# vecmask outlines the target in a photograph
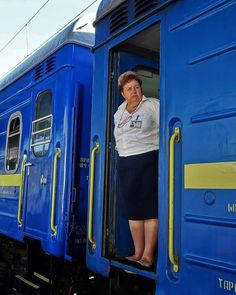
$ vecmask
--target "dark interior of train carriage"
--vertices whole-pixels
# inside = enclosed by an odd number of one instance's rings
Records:
[[[156,24],[121,43],[113,49],[110,55],[110,71],[114,74],[109,76],[115,78],[109,83],[110,87],[108,97],[108,111],[107,126],[107,138],[106,173],[106,181],[105,185],[106,195],[106,211],[104,215],[104,240],[103,255],[113,260],[129,255],[134,252],[133,244],[127,221],[121,216],[118,204],[116,189],[116,168],[117,153],[115,149],[115,144],[113,132],[113,116],[118,107],[123,101],[117,85],[117,80],[120,74],[128,70],[135,70],[139,75],[143,82],[142,88],[145,96],[150,97],[160,98],[160,24]],[[150,271],[155,272],[156,266],[155,264]]]

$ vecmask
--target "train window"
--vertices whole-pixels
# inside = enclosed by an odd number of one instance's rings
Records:
[[[46,155],[49,148],[50,140],[51,142],[52,120],[52,94],[50,90],[46,90],[38,95],[36,103],[35,114],[35,119],[32,123],[32,127],[31,146],[36,157],[41,157]]]
[[[17,168],[19,160],[20,141],[21,139],[21,124],[22,118],[21,120],[21,115],[18,111],[10,117],[8,124],[7,136],[6,161],[5,160],[6,166],[6,170],[11,172],[15,172]]]

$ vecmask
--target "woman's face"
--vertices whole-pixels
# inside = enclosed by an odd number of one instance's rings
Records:
[[[122,95],[126,100],[128,104],[136,104],[140,102],[142,98],[143,94],[142,95],[142,90],[138,82],[139,81],[134,80],[130,80],[125,84],[121,93]]]

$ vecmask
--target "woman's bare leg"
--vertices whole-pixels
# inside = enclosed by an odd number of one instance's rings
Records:
[[[144,225],[145,241],[145,245],[143,254],[141,260],[140,258],[140,263],[147,266],[151,266],[151,265],[153,262],[153,258],[155,250],[157,245],[158,231],[158,219],[150,219],[144,221]]]
[[[144,220],[129,220],[129,225],[130,229],[134,244],[135,250],[135,251],[134,255],[127,257],[126,258],[132,261],[138,261],[142,257],[144,249],[145,242],[145,238],[144,229],[145,231],[144,224]]]

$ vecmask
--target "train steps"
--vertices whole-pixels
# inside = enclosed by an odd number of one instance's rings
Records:
[[[16,295],[47,295],[51,294],[51,284],[50,280],[46,277],[37,272],[33,272],[33,274],[29,276],[16,275],[15,278],[15,283],[14,290]]]

